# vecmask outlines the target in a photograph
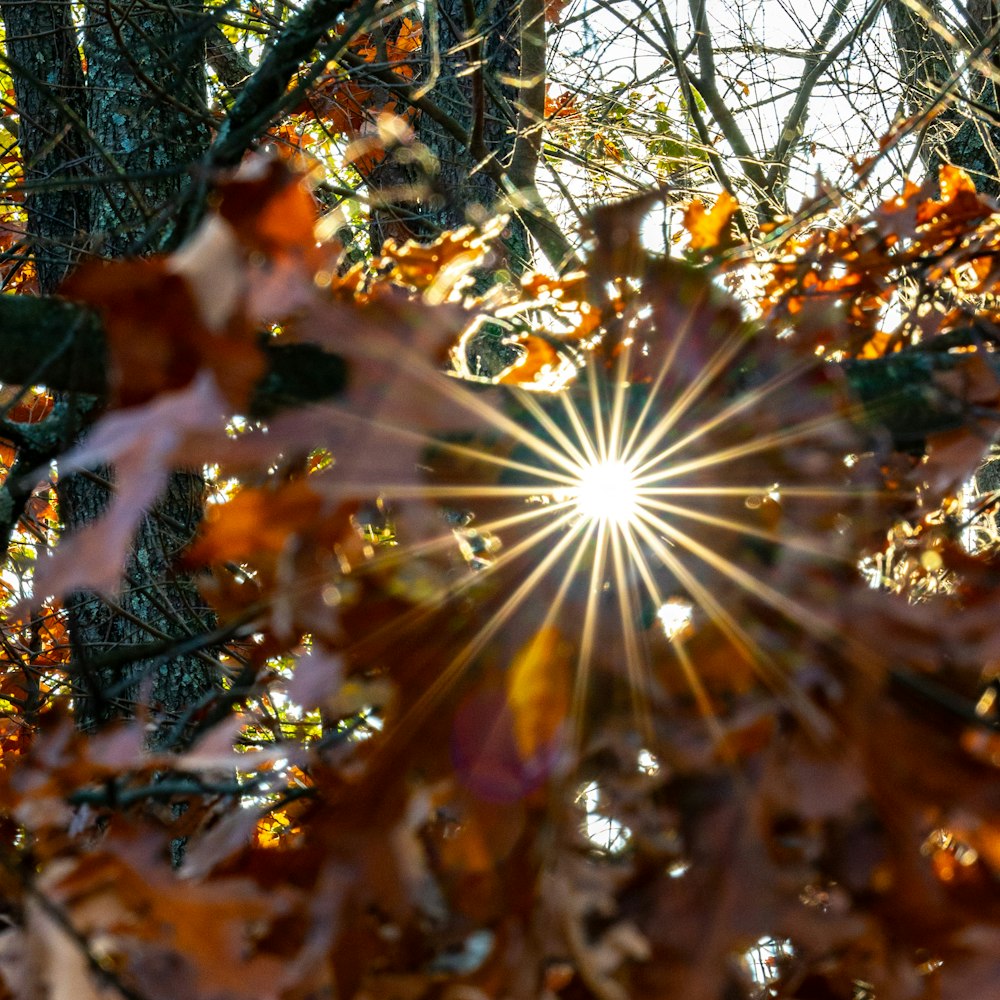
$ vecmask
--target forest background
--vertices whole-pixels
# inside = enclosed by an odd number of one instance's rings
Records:
[[[803,5],[496,0],[127,3],[3,0],[0,238],[4,597],[0,658],[0,990],[14,998],[634,997],[839,999],[992,998],[1000,986],[997,464],[991,459],[998,404],[997,8],[894,0]]]

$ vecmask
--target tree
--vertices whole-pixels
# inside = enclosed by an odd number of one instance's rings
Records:
[[[837,190],[829,186],[785,220],[809,102],[877,16],[833,6],[808,49],[777,139],[755,151],[725,85],[724,50],[696,4],[689,43],[660,7],[628,22],[678,73],[643,141],[680,188],[706,187],[694,201],[655,186],[581,212],[586,228],[574,246],[541,195],[536,171],[562,160],[597,162],[587,187],[564,181],[567,205],[628,181],[639,107],[624,87],[546,93],[546,71],[570,73],[557,48],[544,62],[545,13],[558,40],[557,5],[433,5],[425,12],[316,0],[299,8],[29,4],[3,0],[13,184],[0,375],[8,389],[3,516],[10,566],[0,741],[4,987],[17,997],[595,996],[988,997],[996,985],[996,554],[987,496],[973,518],[959,497],[994,436],[997,204],[952,164],[922,187],[895,176],[891,197],[866,198],[871,162],[848,169],[859,212],[834,212]],[[892,157],[924,114],[896,10],[908,116],[872,155]],[[664,201],[679,247],[649,246],[642,220]],[[531,270],[526,233],[549,260],[549,273]],[[329,180],[304,179],[315,159],[328,161]],[[59,488],[39,481],[54,458]],[[516,221],[491,221],[498,201]]]

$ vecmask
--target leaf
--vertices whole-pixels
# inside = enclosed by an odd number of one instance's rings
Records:
[[[87,962],[87,958],[81,945],[38,900],[29,901],[25,931],[17,942],[21,947],[20,962],[34,969],[38,981],[22,980],[18,1000],[104,1000],[108,1000],[118,992],[110,987],[100,988]]]
[[[567,726],[571,701],[573,648],[554,625],[545,625],[531,636],[511,663],[507,680],[507,703],[513,717],[514,738],[522,760],[529,761],[544,753],[550,753]]]
[[[108,954],[124,965],[125,980],[134,982],[142,995],[154,1000],[167,1000],[182,991],[187,996],[208,996],[222,1000],[243,1000],[260,996],[260,983],[280,975],[281,963],[277,958],[254,953],[251,930],[256,924],[258,936],[275,919],[289,910],[290,892],[265,892],[247,879],[224,878],[209,882],[181,882],[159,858],[157,838],[118,837],[86,857],[49,870],[44,883],[49,898],[66,911],[77,930],[92,940],[101,939]],[[168,982],[161,975],[165,962],[173,969]]]
[[[554,25],[560,23],[563,11],[568,4],[570,0],[545,0],[545,18],[547,22]]]
[[[529,706],[521,703],[525,715],[519,725],[506,691],[487,686],[470,694],[459,706],[453,720],[451,746],[455,772],[464,787],[477,798],[496,804],[511,804],[523,799],[542,786],[554,769],[557,748],[550,743],[533,745],[536,739],[545,737],[548,725],[553,721],[550,713],[535,714]],[[518,728],[525,745],[519,744]],[[556,692],[552,703],[560,696]]]
[[[376,267],[391,268],[394,279],[405,286],[427,293],[429,302],[444,302],[472,280],[470,273],[473,268],[481,264],[489,251],[490,243],[499,237],[506,223],[505,217],[498,217],[480,231],[469,225],[443,234],[430,245],[410,240],[401,245],[391,238],[382,247],[382,256]]]
[[[211,373],[204,371],[184,388],[162,393],[143,407],[106,414],[83,443],[59,459],[61,475],[111,463],[116,466],[116,492],[108,510],[100,519],[61,539],[53,554],[38,562],[33,589],[38,599],[54,593],[63,594],[83,588],[111,594],[118,589],[131,541],[143,516],[165,487],[171,468],[208,462],[216,449],[211,445],[225,440],[224,428],[227,408]]]
[[[78,269],[62,284],[60,292],[99,311],[107,333],[112,365],[110,382],[114,403],[123,407],[143,403],[161,392],[183,388],[203,367],[211,370],[234,411],[247,412],[253,388],[266,371],[266,360],[258,342],[259,324],[277,321],[305,303],[314,294],[313,275],[329,262],[330,251],[317,246],[314,231],[316,207],[301,178],[276,159],[256,155],[219,183],[213,197],[213,207],[189,241],[173,255],[89,263]]]
[[[604,284],[642,273],[648,261],[648,254],[641,242],[641,225],[644,218],[653,206],[665,197],[665,189],[655,189],[615,203],[599,206],[591,211],[588,221],[595,238],[596,245],[589,264],[592,304],[599,304],[605,296],[593,294],[593,289]]]
[[[562,356],[547,339],[530,334],[516,341],[523,352],[517,361],[496,379],[503,384],[511,384],[530,389],[533,383],[546,384],[546,376],[554,375],[562,363]]]
[[[257,488],[243,489],[231,500],[212,509],[182,561],[188,568],[212,567],[213,575],[202,577],[202,592],[223,618],[240,616],[247,607],[270,607],[270,627],[286,647],[306,631],[325,637],[336,633],[338,593],[336,586],[346,568],[364,560],[364,546],[359,527],[350,519],[354,507],[313,488],[319,477],[314,476]]]
[[[545,118],[548,120],[564,118],[578,119],[582,117],[582,113],[576,103],[576,95],[571,92],[565,92],[553,98],[548,94],[548,85],[546,91],[544,109]]]
[[[733,221],[739,209],[739,204],[729,192],[723,190],[709,211],[700,199],[694,199],[685,210],[683,216],[683,225],[690,235],[690,248],[693,252],[716,255],[735,245],[737,241],[733,232]]]
[[[188,550],[187,559],[191,565],[230,561],[241,562],[254,555],[278,556],[286,549],[291,536],[306,532],[313,533],[324,506],[323,498],[314,491],[307,479],[298,479],[275,487],[249,488],[242,490],[226,503],[214,505],[209,509],[197,539]]]
[[[202,313],[194,291],[183,275],[174,273],[168,260],[153,258],[90,263],[77,270],[64,282],[60,293],[99,310],[107,335],[111,360],[110,387],[115,405],[131,406],[148,401],[160,393],[180,389],[190,384],[203,364],[219,374],[220,386],[237,409],[247,407],[251,390],[266,369],[266,361],[243,317],[221,312]],[[222,294],[218,302],[235,306],[238,290]],[[224,270],[227,262],[223,259],[214,262]]]
[[[344,665],[341,657],[328,654],[314,647],[304,656],[297,658],[293,676],[286,686],[286,693],[293,703],[308,709],[324,705],[340,690],[344,675]]]

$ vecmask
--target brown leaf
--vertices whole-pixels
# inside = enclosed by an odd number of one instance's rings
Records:
[[[65,910],[76,929],[90,940],[100,939],[105,950],[123,965],[126,981],[134,982],[143,995],[155,1000],[183,995],[235,1000],[260,996],[260,983],[280,974],[280,961],[254,952],[252,936],[255,925],[259,932],[289,908],[288,892],[265,892],[246,879],[225,878],[210,882],[181,882],[160,858],[156,838],[118,838],[78,861],[52,868],[45,877],[45,890],[50,899]],[[161,972],[166,962],[173,968],[169,983]]]
[[[597,207],[590,214],[589,223],[597,242],[589,266],[593,302],[600,303],[605,295],[594,296],[593,290],[611,282],[642,273],[648,262],[648,254],[641,241],[641,225],[644,218],[653,206],[665,197],[666,189],[654,189],[625,200]]]
[[[245,413],[254,387],[267,368],[258,340],[259,325],[285,316],[314,295],[313,275],[323,266],[332,267],[330,251],[316,245],[314,230],[316,207],[301,178],[275,158],[250,157],[238,170],[220,182],[213,197],[213,207],[190,240],[173,255],[85,264],[64,282],[59,292],[99,311],[107,333],[112,366],[111,383],[114,403],[124,406],[142,403],[159,393],[187,386],[201,367],[209,368],[235,411]]]
[[[168,259],[152,258],[91,263],[78,269],[62,285],[60,293],[91,306],[100,313],[106,330],[112,363],[110,380],[114,403],[120,406],[131,406],[148,401],[160,393],[188,386],[203,365],[216,372],[220,387],[236,409],[246,409],[251,390],[266,369],[266,361],[242,316],[220,316],[220,328],[210,326],[200,309],[194,290],[185,278],[171,270]]]

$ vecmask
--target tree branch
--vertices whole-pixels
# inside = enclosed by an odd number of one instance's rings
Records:
[[[101,396],[107,392],[107,358],[102,328],[95,314],[59,298],[1,295],[0,300],[0,381],[10,384],[41,383],[54,390]],[[846,361],[842,366],[869,422],[888,431],[895,446],[904,451],[920,447],[927,435],[958,428],[970,419],[964,404],[943,390],[934,379],[963,363],[968,354],[952,354],[934,349],[934,340],[919,348],[877,359]],[[335,397],[346,385],[347,371],[345,361],[308,344],[283,344],[268,339],[263,346],[270,369],[257,387],[250,414],[263,417],[280,409]],[[949,333],[950,342],[977,343],[981,335],[972,329]],[[981,351],[980,357],[1000,375],[1000,355]]]
[[[542,134],[545,116],[546,60],[545,0],[520,0],[520,36],[521,64],[518,103],[518,118],[514,148],[508,172],[511,182],[519,188],[533,188],[542,146]]]
[[[352,8],[355,0],[314,0],[288,21],[278,39],[261,64],[242,88],[207,155],[207,160],[210,166],[231,166],[238,163],[243,153],[282,109],[290,106],[301,98],[297,88],[289,94],[288,86],[301,64],[309,58],[319,42],[339,18]],[[337,52],[327,54],[316,69],[316,75],[325,67],[327,59],[339,56],[375,10],[375,0],[366,0],[358,10],[351,29],[338,38]]]
[[[108,361],[102,326],[96,314],[59,298],[0,295],[0,381],[15,385],[43,384],[53,390],[103,397],[108,391]],[[252,405],[252,415],[266,415],[281,408],[331,397],[344,388],[347,368],[341,359],[306,344],[282,344],[269,340],[262,345],[269,362],[269,371],[258,386]]]

